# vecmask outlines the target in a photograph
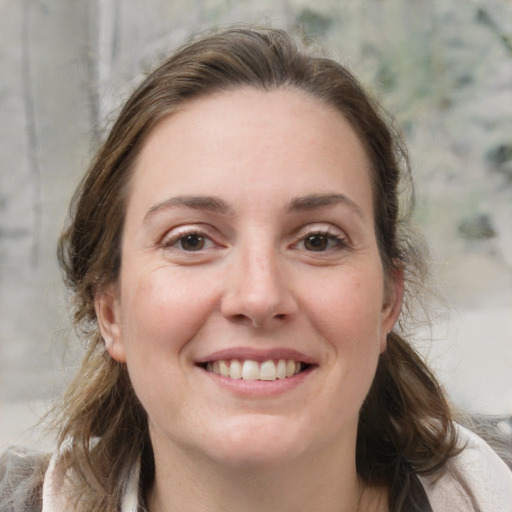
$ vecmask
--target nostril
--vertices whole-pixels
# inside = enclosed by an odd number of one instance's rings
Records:
[[[237,314],[232,316],[233,320],[238,323],[242,323],[251,322],[250,318],[243,314]]]

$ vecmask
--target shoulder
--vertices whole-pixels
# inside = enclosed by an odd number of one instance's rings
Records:
[[[0,452],[0,511],[5,512],[40,512],[42,504],[41,499],[42,486],[47,465],[50,457],[43,453],[20,447],[11,447]]]
[[[445,474],[438,479],[420,478],[423,484],[434,512],[447,510],[460,511],[473,510],[472,501],[468,496],[472,496],[482,512],[512,512],[512,471],[488,444],[476,434],[460,425],[456,425],[459,441],[462,451],[451,460]]]

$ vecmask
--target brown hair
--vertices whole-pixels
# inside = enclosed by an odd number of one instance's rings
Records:
[[[201,96],[240,87],[250,87],[265,90],[287,88],[306,92],[338,110],[351,124],[363,143],[370,160],[377,240],[387,279],[402,271],[406,280],[405,315],[425,273],[424,259],[408,227],[408,217],[413,205],[413,193],[407,154],[398,134],[381,110],[343,66],[327,58],[311,55],[283,31],[234,29],[200,39],[183,47],[146,78],[128,100],[74,196],[71,211],[71,223],[60,239],[58,254],[69,287],[74,294],[74,320],[87,344],[87,352],[77,376],[64,398],[60,412],[60,443],[69,442],[67,467],[76,485],[74,498],[82,511],[116,511],[131,466],[141,453],[145,478],[152,479],[153,463],[145,412],[135,396],[125,366],[114,361],[106,351],[99,332],[94,306],[95,295],[105,286],[117,281],[121,264],[121,242],[128,186],[135,159],[153,126],[188,102]],[[419,510],[424,496],[416,475],[439,474],[457,451],[455,434],[449,406],[435,378],[409,344],[396,331],[388,335],[388,349],[381,357],[371,390],[361,410],[357,446],[357,470],[368,485],[387,485],[392,511]],[[399,206],[399,191],[408,187],[407,200]]]

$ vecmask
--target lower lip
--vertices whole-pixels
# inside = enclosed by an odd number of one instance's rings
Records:
[[[201,371],[216,384],[229,391],[237,395],[250,398],[263,398],[276,396],[285,393],[294,389],[301,385],[313,372],[316,367],[310,366],[305,370],[291,377],[269,381],[255,380],[233,379],[209,372],[201,368]]]

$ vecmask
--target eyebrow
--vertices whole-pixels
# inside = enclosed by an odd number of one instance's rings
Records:
[[[296,198],[289,203],[288,210],[291,211],[310,211],[330,206],[341,204],[347,206],[355,212],[362,220],[366,220],[365,214],[358,204],[343,194],[336,194],[312,194]]]
[[[185,195],[183,196],[177,196],[170,198],[151,207],[148,211],[144,218],[144,222],[147,222],[149,218],[159,211],[175,207],[182,207],[200,210],[204,210],[224,214],[228,213],[232,210],[226,202],[219,198],[211,196],[201,196]]]
[[[144,218],[144,222],[147,222],[151,216],[158,212],[169,208],[182,207],[200,210],[204,210],[216,213],[227,214],[232,211],[231,207],[223,200],[217,197],[212,196],[194,195],[185,195],[183,196],[176,196],[156,204],[150,208]],[[291,200],[286,208],[290,212],[310,211],[340,204],[346,205],[356,213],[361,219],[366,220],[365,214],[362,210],[356,203],[346,196],[342,194],[309,194],[309,195],[298,197]]]

